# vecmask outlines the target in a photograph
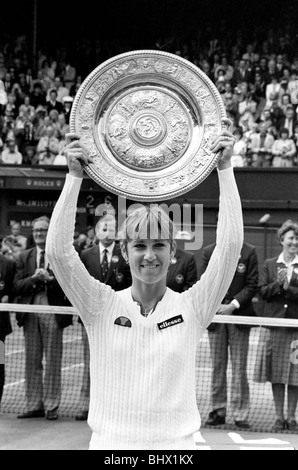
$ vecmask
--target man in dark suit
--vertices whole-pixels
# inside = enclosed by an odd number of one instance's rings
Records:
[[[230,324],[220,324],[212,323],[208,328],[208,334],[210,346],[212,363],[212,382],[211,386],[212,402],[212,410],[206,424],[211,425],[225,424],[227,405],[227,370],[229,351],[231,359],[232,371],[231,396],[231,410],[236,426],[241,429],[249,428],[248,418],[250,402],[247,374],[247,362],[250,328],[245,326]],[[255,316],[252,301],[257,292],[258,286],[258,261],[255,247],[244,242],[234,277],[220,308],[217,314],[228,315]],[[214,249],[215,245],[209,245],[203,250],[202,261],[202,274],[205,271]]]
[[[18,419],[45,417],[49,420],[57,420],[61,396],[61,370],[63,329],[72,323],[72,315],[35,313],[17,313],[18,325],[24,329],[26,363],[25,364],[27,411],[19,415]],[[14,280],[14,293],[20,304],[49,305],[71,306],[49,266],[45,250],[47,233],[49,225],[49,219],[44,216],[33,221],[32,230],[34,241],[36,246],[22,252],[16,262],[16,274]],[[46,360],[43,372],[43,354]]]
[[[172,258],[170,267],[168,272],[167,281],[167,287],[168,287],[177,292],[181,293],[191,287],[196,283],[198,279],[197,274],[197,270],[196,261],[193,253],[177,248],[176,253],[174,258]]]
[[[233,75],[232,82],[234,87],[238,87],[241,83],[245,82],[250,83],[252,80],[252,73],[251,71],[247,69],[246,63],[244,59],[240,59],[239,64],[239,66],[235,68]]]
[[[81,259],[90,274],[96,279],[111,286],[116,291],[122,290],[131,286],[132,280],[129,266],[122,256],[120,246],[116,239],[117,225],[116,220],[113,215],[108,214],[102,217],[98,222],[95,228],[95,232],[99,243],[81,252]],[[87,420],[89,407],[90,383],[90,377],[89,366],[90,358],[88,338],[85,328],[79,318],[79,321],[82,325],[82,336],[84,360],[84,366],[83,379],[81,391],[80,404],[81,411],[76,415],[75,420],[80,421]]]
[[[57,96],[58,98],[58,94],[56,89],[54,88],[50,90],[49,95],[49,100],[47,103],[46,108],[49,115],[50,111],[54,109],[55,110],[59,113],[63,112],[63,106],[62,102],[58,101]]]
[[[291,105],[288,105],[285,111],[285,115],[281,118],[279,120],[277,123],[277,127],[279,131],[283,128],[285,128],[289,131],[288,137],[291,138],[294,136],[294,129],[297,123],[297,120],[295,111],[294,107],[290,104]]]
[[[13,302],[13,281],[15,273],[15,261],[7,258],[0,253],[0,302]],[[10,334],[12,330],[10,319],[9,312],[4,312],[0,311],[0,349],[1,347],[0,356],[0,405],[1,403],[5,379],[4,349],[4,344],[6,336]],[[1,354],[3,355],[1,358]]]

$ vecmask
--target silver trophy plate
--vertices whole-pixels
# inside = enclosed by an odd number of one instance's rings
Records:
[[[188,192],[202,182],[216,166],[219,155],[210,151],[210,142],[221,130],[221,120],[226,117],[225,108],[219,92],[211,80],[200,69],[190,62],[173,54],[151,50],[139,50],[117,55],[98,66],[83,82],[74,99],[70,120],[70,131],[77,133],[93,160],[92,164],[85,165],[86,172],[97,183],[108,191],[132,200],[144,202],[167,200]]]

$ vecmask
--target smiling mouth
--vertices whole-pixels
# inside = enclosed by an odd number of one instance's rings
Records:
[[[141,267],[145,269],[152,270],[156,269],[159,265],[141,265]]]

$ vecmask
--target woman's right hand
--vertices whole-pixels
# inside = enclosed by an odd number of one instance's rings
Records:
[[[222,131],[212,143],[210,149],[213,153],[221,152],[220,157],[218,163],[218,169],[221,170],[231,167],[231,156],[232,158],[234,144],[236,139],[232,132],[232,128],[233,124],[231,120],[227,118],[222,118]]]
[[[69,169],[69,173],[73,176],[80,178],[82,178],[84,172],[83,167],[89,163],[93,163],[93,157],[89,156],[86,147],[81,143],[80,138],[81,137],[74,133],[69,133],[65,135],[66,141],[66,145],[64,148],[64,154],[66,157]]]

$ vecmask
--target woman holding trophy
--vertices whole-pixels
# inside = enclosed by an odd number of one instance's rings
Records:
[[[76,135],[68,135],[69,143],[65,149],[69,170],[64,187],[53,213],[46,248],[51,266],[67,296],[78,311],[88,333],[91,358],[91,391],[88,423],[93,432],[89,449],[195,449],[193,434],[200,429],[200,417],[196,402],[195,389],[195,355],[198,341],[216,313],[234,274],[243,241],[243,229],[241,205],[230,161],[234,142],[232,132],[224,129],[213,143],[211,150],[222,154],[218,162],[218,171],[220,190],[220,204],[217,233],[217,245],[206,272],[193,288],[181,294],[175,293],[166,287],[167,270],[175,253],[172,224],[167,214],[145,206],[128,216],[120,233],[123,253],[130,266],[133,281],[131,287],[118,293],[91,277],[82,263],[72,244],[75,222],[76,206],[83,175],[82,163],[87,164],[93,161]],[[152,239],[148,239],[147,234],[151,232],[157,235]]]

